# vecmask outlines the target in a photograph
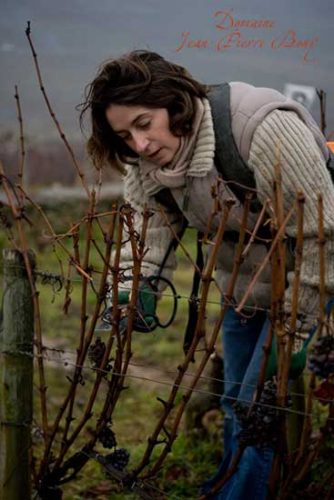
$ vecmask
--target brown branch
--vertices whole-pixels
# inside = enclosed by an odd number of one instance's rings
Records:
[[[25,160],[25,145],[24,138],[23,123],[22,114],[19,95],[18,92],[18,88],[16,84],[15,87],[15,97],[17,108],[18,116],[20,131],[20,147],[21,153],[20,157],[19,174],[18,173],[19,180],[19,185],[23,187],[23,176]]]
[[[219,187],[221,179],[218,176],[218,179],[216,185],[212,187],[211,191],[211,195],[213,199],[213,209],[209,217],[208,223],[203,235],[202,242],[205,244],[211,243],[209,240],[209,234],[211,233],[212,229],[213,220],[222,209],[220,201],[218,197],[219,189]]]
[[[87,314],[87,300],[88,280],[82,277],[81,302],[80,329],[80,336],[79,347],[77,353],[77,359],[76,363],[80,363],[79,362],[83,348],[86,329],[86,325],[88,317]],[[88,212],[88,219],[86,227],[86,240],[83,264],[83,268],[85,272],[88,270],[90,257],[92,234],[92,227],[93,217],[96,209],[95,202],[95,192],[92,190]],[[63,433],[62,442],[62,447],[66,446],[68,432],[73,418],[73,411],[75,400],[76,390],[77,384],[78,386],[77,377],[79,378],[82,372],[75,371],[74,378],[75,388],[72,392]],[[84,364],[82,360],[80,364]]]
[[[96,432],[98,433],[105,423],[109,421],[112,415],[124,386],[125,378],[132,354],[131,345],[134,320],[137,312],[137,303],[141,273],[141,267],[145,252],[145,243],[148,226],[148,221],[152,214],[145,206],[143,214],[143,220],[139,242],[134,228],[133,211],[129,205],[125,205],[121,211],[126,221],[132,250],[133,266],[133,278],[130,296],[130,302],[127,307],[127,329],[119,343],[118,348],[122,355],[118,366],[115,365],[115,375],[113,375],[103,409],[99,418]],[[124,349],[125,351],[125,356],[122,364]]]
[[[285,321],[284,301],[286,273],[286,248],[285,233],[281,232],[278,239],[278,243],[272,255],[272,315],[271,319],[272,325],[277,341],[277,404],[284,409],[286,406],[286,395],[288,380],[289,366],[289,362],[286,358],[286,353],[287,335]],[[279,474],[282,458],[285,454],[287,450],[286,429],[286,424],[285,413],[281,413],[277,431],[280,437],[278,441],[278,446],[275,451],[272,468],[269,480],[269,490],[272,494],[278,489]],[[272,220],[274,231],[278,234],[278,229],[284,224],[284,204],[282,186],[282,181],[280,159],[280,147],[278,153],[278,159],[274,169],[275,175],[273,187],[273,199],[274,215]]]
[[[183,251],[185,255],[188,259],[196,271],[200,274],[200,271],[198,267],[187,250],[179,237],[169,221],[164,208],[160,205],[160,212],[162,215],[166,223],[170,229],[174,237],[178,243],[178,244]]]
[[[178,368],[178,374],[175,380],[172,390],[156,427],[152,434],[148,440],[148,444],[141,462],[131,474],[135,477],[144,469],[149,462],[150,458],[159,436],[174,405],[176,395],[185,373],[194,356],[198,344],[200,340],[205,334],[203,330],[203,325],[205,318],[206,306],[209,289],[212,278],[211,278],[217,258],[217,254],[222,241],[230,210],[235,201],[228,199],[225,203],[224,209],[218,230],[215,239],[215,243],[202,276],[202,291],[200,299],[198,317],[195,330],[194,338],[183,363]],[[172,442],[176,437],[176,433],[182,412],[178,414],[177,420],[172,433],[151,471],[147,473],[146,478],[154,475],[161,465],[164,459],[170,450]],[[206,362],[203,362],[195,378],[195,385]],[[192,391],[192,387],[189,392],[189,398]],[[212,352],[212,350],[207,357],[207,360]]]
[[[241,313],[241,312],[245,305],[260,275],[268,263],[270,259],[272,254],[276,247],[282,235],[285,231],[286,226],[290,219],[293,213],[295,206],[294,208],[294,204],[290,209],[286,216],[282,225],[279,229],[277,233],[267,254],[263,260],[261,265],[253,278],[246,291],[236,310],[237,313]]]
[[[126,347],[126,356],[122,372],[123,379],[121,381],[122,385],[119,387],[122,387],[124,382],[124,377],[127,371],[130,360],[132,356],[131,347],[133,324],[135,316],[139,290],[142,262],[146,251],[145,244],[149,220],[152,214],[145,206],[143,214],[143,221],[142,228],[137,250],[135,243],[135,235],[132,229],[133,227],[133,219],[131,216],[131,212],[127,211],[125,214],[129,227],[130,239],[132,247],[133,260],[134,264],[133,269],[133,276],[131,293],[128,318],[127,331],[124,339],[124,343]]]
[[[24,192],[26,198],[36,209],[40,214],[49,230],[55,242],[59,244],[62,249],[68,256],[73,265],[76,269],[82,276],[90,281],[93,279],[82,269],[80,265],[68,250],[64,244],[58,239],[56,233],[55,233],[52,225],[43,209],[36,203]]]
[[[305,197],[303,193],[298,193],[297,198],[297,234],[295,250],[294,252],[295,256],[294,277],[292,287],[291,310],[288,328],[288,341],[285,362],[282,372],[282,380],[284,380],[284,385],[282,389],[284,394],[286,393],[288,381],[290,364],[291,362],[291,355],[295,336],[298,311],[298,299],[300,284],[300,278],[303,254],[303,245],[304,237],[303,233]]]
[[[97,371],[97,375],[90,397],[81,420],[73,432],[70,438],[67,442],[67,450],[75,440],[88,420],[91,416],[91,412],[97,396],[102,379],[106,372],[105,371],[113,344],[114,336],[119,336],[118,328],[119,318],[119,313],[117,304],[115,308],[115,303],[118,304],[118,293],[114,302],[114,295],[113,298],[113,313],[116,312],[113,317],[113,327],[110,333],[105,351],[102,359]],[[100,287],[98,295],[98,300],[92,322],[90,326],[90,331],[93,331],[92,326],[95,330],[96,321],[99,314],[101,304],[105,298],[105,289],[107,277],[110,270],[110,266],[108,263],[110,260],[113,234],[115,229],[115,220],[113,219],[109,228],[108,233],[109,244],[106,250],[106,254],[104,258],[105,263],[100,283]],[[120,243],[122,238],[123,224],[120,222],[118,229],[118,236],[117,241],[118,245],[116,248],[121,247]],[[113,271],[119,269],[119,257],[117,257],[113,267]],[[90,345],[91,339],[90,332],[85,340],[85,351],[88,341]],[[84,358],[81,350],[81,358],[80,363],[84,364]]]
[[[267,209],[268,201],[265,201],[263,205],[260,213],[257,220],[248,242],[244,249],[242,255],[242,257],[244,260],[249,251],[251,246],[254,242],[256,238],[257,233],[261,225]]]
[[[273,278],[272,278],[275,300],[277,309],[276,314],[275,330],[277,338],[277,373],[278,385],[277,391],[278,404],[284,407],[286,403],[286,395],[288,371],[283,370],[287,363],[286,356],[286,333],[284,307],[284,300],[286,273],[286,252],[285,233],[281,233],[277,245],[276,250],[273,254]],[[275,166],[274,197],[275,221],[277,225],[277,229],[282,226],[284,219],[284,213],[281,168],[279,159]],[[284,372],[286,376],[286,381],[283,377]],[[280,157],[280,149],[277,156]],[[285,432],[281,432],[283,437]]]
[[[224,476],[216,482],[214,486],[211,487],[210,491],[206,494],[199,497],[199,500],[206,500],[210,499],[211,496],[220,490],[229,479],[233,476],[237,469],[243,454],[244,450],[244,448],[239,448],[236,453],[232,460],[231,464],[228,470]]]
[[[105,264],[102,273],[99,288],[98,298],[90,325],[78,362],[80,371],[81,370],[91,342],[99,315],[102,303],[105,298],[105,287],[106,281],[110,268],[109,262],[113,243],[113,236],[115,227],[116,215],[116,211],[114,209],[107,233],[108,235],[105,253]],[[49,456],[54,439],[59,429],[59,426],[63,415],[72,397],[72,393],[74,392],[79,379],[81,372],[77,371],[75,377],[67,395],[57,414],[50,437],[47,443],[41,465],[39,476],[41,478],[44,476],[47,466]],[[88,410],[84,414],[83,419],[78,425],[77,429],[67,442],[66,448],[63,449],[57,460],[57,467],[59,467],[66,452],[83,426],[90,416]]]
[[[39,85],[49,112],[52,119],[59,133],[60,137],[63,141],[67,150],[68,151],[73,164],[80,178],[83,187],[86,193],[88,198],[90,198],[91,194],[85,180],[85,176],[80,167],[73,150],[68,141],[53,110],[46,92],[45,87],[43,82],[36,52],[32,41],[31,34],[31,30],[30,21],[28,21],[26,30],[25,31],[32,53],[35,67],[37,75]]]
[[[69,261],[68,266],[67,275],[65,283],[65,295],[63,307],[64,314],[68,314],[69,307],[71,302],[71,294],[72,290],[71,277],[71,272],[72,266],[70,262]]]
[[[323,207],[323,202],[322,195],[318,194],[318,234],[319,256],[319,321],[318,330],[315,336],[321,337],[325,320],[325,250],[324,247],[326,242],[324,232]],[[312,372],[309,382],[308,392],[306,402],[306,414],[304,420],[303,429],[302,431],[300,448],[295,461],[295,465],[304,461],[304,457],[307,447],[312,428],[312,415],[314,392],[316,384],[316,375]]]
[[[233,296],[235,284],[237,279],[240,268],[244,258],[243,248],[247,225],[247,223],[252,196],[249,193],[246,197],[241,225],[239,235],[239,240],[237,245],[231,277],[228,285],[223,307],[222,306],[220,317],[216,324],[214,331],[208,346],[208,353],[211,353],[217,339],[226,311],[229,306],[229,302]],[[218,491],[227,481],[234,474],[242,456],[244,448],[240,447],[232,461],[231,465],[223,476],[217,480],[210,490],[208,496]],[[206,498],[204,496],[200,498]]]
[[[124,385],[124,379],[129,361],[132,354],[130,348],[126,355],[124,364],[122,369],[122,360],[125,341],[129,341],[127,333],[123,342],[120,336],[119,327],[120,311],[118,307],[118,287],[122,238],[124,217],[128,218],[130,238],[134,245],[136,240],[133,225],[133,221],[130,216],[129,207],[123,208],[118,229],[118,234],[116,242],[116,252],[112,268],[113,280],[113,310],[112,329],[104,355],[98,370],[97,377],[88,403],[83,416],[77,427],[70,438],[67,442],[67,449],[75,440],[87,421],[91,417],[91,413],[105,369],[111,351],[113,340],[116,335],[117,341],[117,347],[116,358],[113,367],[111,379],[103,408],[97,421],[96,429],[93,437],[87,445],[88,450],[93,448],[100,432],[109,421],[113,410]],[[128,316],[128,331],[132,332],[133,323],[140,272],[141,259],[144,254],[144,248],[142,244],[145,240],[147,225],[145,221],[150,215],[148,212],[144,213],[144,220],[140,243],[141,253],[134,267],[134,280],[137,285],[133,292],[133,296],[130,303],[130,312]],[[59,458],[56,465],[59,466],[64,454]],[[139,254],[135,247],[135,257]],[[108,240],[112,239],[108,234]]]

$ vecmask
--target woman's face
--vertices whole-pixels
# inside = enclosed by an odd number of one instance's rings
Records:
[[[106,118],[115,133],[136,153],[141,157],[159,165],[163,166],[171,162],[180,144],[180,138],[172,134],[169,125],[169,117],[167,109],[163,108],[159,108],[153,109],[142,106],[134,105],[125,105],[111,104],[106,111]]]

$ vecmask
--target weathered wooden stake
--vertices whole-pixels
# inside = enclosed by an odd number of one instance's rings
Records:
[[[31,488],[29,455],[31,443],[32,401],[33,373],[33,340],[34,322],[32,294],[22,255],[19,251],[6,249],[3,253],[4,269],[3,322],[0,340],[0,481],[0,499],[25,500],[31,498]]]

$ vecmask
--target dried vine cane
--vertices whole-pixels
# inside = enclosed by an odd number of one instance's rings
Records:
[[[322,432],[316,443],[314,443],[312,450],[308,450],[308,444],[312,426],[312,422],[311,418],[313,405],[313,392],[315,388],[316,376],[312,373],[310,378],[303,427],[299,450],[297,454],[289,474],[283,485],[281,499],[287,498],[291,484],[302,481],[309,470],[313,462],[317,455],[320,446],[326,433]],[[319,262],[319,328],[317,334],[320,335],[322,326],[324,322],[325,292],[325,262],[324,247],[325,241],[323,223],[323,208],[321,194],[318,197],[318,224]]]
[[[152,468],[149,474],[154,476],[157,473],[170,450],[177,436],[177,430],[186,406],[199,379],[212,353],[213,353],[216,340],[219,333],[221,324],[225,315],[221,313],[219,318],[216,323],[209,343],[206,343],[206,348],[203,355],[197,370],[187,391],[183,396],[174,419],[172,428],[167,435],[167,442],[159,458]],[[202,334],[202,325],[205,319],[205,314],[207,299],[213,271],[222,242],[226,223],[225,221],[219,228],[209,260],[208,265],[203,274],[202,280],[203,284],[203,290],[201,298],[202,301],[200,305],[199,316],[203,315],[196,326],[198,333],[195,332],[195,339],[199,340],[201,336],[205,336],[205,330]],[[243,215],[245,219],[242,222],[242,228],[241,232],[244,239],[249,207],[249,202]],[[230,210],[233,205],[232,201],[227,203],[226,208],[226,222]],[[196,349],[198,343],[196,341]],[[240,250],[239,255],[242,255]]]
[[[77,228],[73,227],[71,229],[71,236],[73,240],[73,248],[75,260],[81,267],[80,259],[79,240],[79,232]]]
[[[83,365],[89,346],[91,342],[99,315],[101,306],[105,298],[106,279],[110,269],[110,265],[109,265],[112,247],[114,242],[113,238],[115,227],[117,213],[115,208],[113,212],[107,232],[104,264],[99,287],[98,298],[88,332],[85,339],[83,348],[78,361],[79,369]],[[54,422],[52,432],[46,446],[40,469],[39,478],[43,478],[46,470],[49,456],[54,439],[59,429],[60,422],[66,409],[78,381],[74,379],[67,395],[62,405],[61,406]],[[102,360],[101,366],[106,364],[106,361]],[[79,378],[81,372],[76,374]]]
[[[105,374],[115,336],[119,338],[119,324],[118,297],[118,293],[114,293],[113,298],[113,311],[117,312],[113,316],[112,327],[104,354],[100,363],[97,369],[96,379],[82,418],[70,437],[67,442],[67,451],[74,442],[77,437],[86,423],[92,417],[92,409],[95,402],[102,379]],[[122,240],[123,228],[123,221],[120,217],[118,228],[118,233],[116,243],[116,250],[115,259],[112,268],[112,273],[118,277],[119,269],[120,252]],[[110,250],[104,259],[105,265],[100,285],[100,289],[98,295],[100,307],[105,298],[105,291],[107,275],[110,267],[108,263],[110,259]],[[94,331],[100,308],[95,311],[92,322],[90,326],[90,331],[86,340],[86,344],[90,343],[90,332]],[[85,450],[92,450],[96,442],[98,435],[97,431],[95,435],[89,443],[85,445]],[[80,470],[85,464],[89,457],[84,458],[80,457]],[[108,234],[107,240],[111,245],[112,241],[112,236],[114,229],[113,225],[113,232]],[[58,459],[59,466],[64,456],[64,452]],[[114,290],[118,291],[117,286],[118,281],[116,278],[116,287]],[[67,461],[62,468],[66,470]],[[116,221],[113,218],[113,223]]]
[[[294,273],[294,277],[292,287],[291,307],[291,311],[288,328],[288,340],[285,358],[285,362],[282,368],[282,383],[286,384],[282,388],[283,394],[286,394],[288,381],[292,350],[295,336],[298,311],[298,294],[300,286],[300,278],[303,255],[303,246],[304,236],[303,232],[304,218],[304,211],[305,197],[304,193],[299,192],[297,196],[297,232],[296,245],[294,251],[295,258]]]
[[[25,154],[26,156],[25,147],[24,134],[22,113],[18,89],[17,85],[15,85],[15,97],[17,108],[19,125],[20,129],[20,160],[18,178],[19,176],[19,184],[22,188],[23,186],[23,177],[25,161]],[[21,204],[23,204],[23,201],[21,197]]]
[[[241,445],[237,450],[231,461],[231,465],[222,478],[217,481],[215,485],[211,488],[209,492],[199,497],[199,500],[207,500],[211,498],[216,492],[221,489],[234,474],[236,471],[242,457],[245,447]]]
[[[132,356],[131,347],[132,334],[138,296],[140,282],[142,261],[146,252],[145,243],[149,220],[153,213],[148,210],[146,206],[145,206],[143,214],[143,221],[141,233],[137,249],[136,246],[136,241],[133,220],[129,211],[125,214],[130,230],[130,238],[132,249],[134,267],[133,265],[133,276],[130,302],[129,307],[130,314],[128,316],[127,331],[123,343],[123,347],[126,346],[126,357],[122,371],[122,378],[120,386],[123,384],[124,375],[126,374],[130,360]]]
[[[72,290],[71,275],[72,266],[70,262],[68,264],[67,271],[67,275],[65,279],[65,295],[63,304],[63,308],[62,308],[65,315],[69,314],[68,313],[71,302],[71,294]]]
[[[267,206],[267,202],[265,202],[264,206],[263,206],[257,221],[252,232],[250,240],[244,248],[242,248],[242,244],[244,240],[244,235],[240,233],[238,246],[237,252],[237,256],[239,256],[239,251],[241,251],[240,257],[238,257],[237,264],[234,268],[232,272],[232,277],[234,274],[234,278],[232,284],[233,287],[231,292],[226,294],[225,298],[228,304],[233,296],[233,291],[236,279],[238,274],[239,268],[249,251],[251,245],[250,241],[255,242],[256,234],[264,217],[265,213],[265,207]],[[269,339],[269,343],[264,348],[264,355],[261,367],[257,386],[254,398],[254,402],[258,402],[260,398],[265,379],[265,374],[269,356],[272,340],[272,334],[273,330],[270,326],[271,333],[270,331],[268,335]],[[247,203],[250,203],[250,198],[248,202],[248,197],[246,197],[245,208],[248,206]],[[249,411],[250,412],[252,408],[251,404]],[[247,207],[247,214],[249,209]]]
[[[248,299],[253,290],[255,285],[264,269],[267,265],[271,257],[271,256],[275,249],[281,236],[285,232],[286,226],[294,212],[295,208],[293,205],[289,210],[285,218],[283,223],[280,228],[279,228],[270,248],[268,252],[263,260],[261,265],[251,281],[251,282],[247,288],[245,293],[242,299],[239,303],[235,311],[240,314],[245,306]]]
[[[47,388],[43,360],[43,353],[42,334],[40,310],[38,292],[36,288],[33,272],[29,256],[28,244],[24,228],[22,222],[22,210],[18,211],[13,199],[9,185],[3,169],[2,163],[0,161],[0,174],[9,205],[16,221],[21,249],[30,285],[34,308],[34,320],[36,340],[36,344],[38,356],[39,387],[41,406],[41,415],[44,440],[47,440],[48,428],[48,420],[46,398],[46,394]]]
[[[284,302],[286,271],[286,250],[285,233],[281,233],[276,248],[272,255],[271,263],[272,267],[272,298],[271,321],[277,341],[277,404],[283,408],[286,406],[286,395],[288,371],[286,373],[286,380],[283,379],[284,367],[286,361],[286,330],[285,325]],[[269,490],[273,496],[277,490],[280,475],[281,463],[287,449],[285,414],[281,414],[278,431],[280,438],[278,442],[279,447],[275,450],[271,474],[269,480]],[[274,168],[275,175],[273,187],[273,198],[274,214],[273,221],[274,231],[277,232],[284,222],[284,214],[282,184],[280,162],[278,161]]]
[[[322,335],[325,318],[325,249],[324,247],[326,242],[324,232],[323,200],[322,195],[318,194],[318,233],[319,255],[319,316],[317,336],[318,338]],[[301,439],[300,451],[299,452],[296,459],[296,463],[302,461],[307,447],[312,426],[312,421],[311,417],[313,406],[313,394],[316,382],[316,376],[313,372],[310,377],[306,406],[306,412]]]
[[[258,380],[257,389],[255,396],[255,402],[259,400],[261,394],[265,379],[265,374],[269,356],[273,334],[273,329],[274,328],[270,327],[269,338],[266,346]],[[229,469],[226,473],[211,490],[208,495],[208,497],[216,492],[223,487],[223,486],[232,476],[235,472],[242,456],[243,455],[244,447],[240,447],[237,451],[236,455],[233,458],[231,465]],[[265,211],[262,211],[258,220],[262,220],[264,216]],[[242,258],[246,254],[245,249],[242,254]],[[250,248],[247,246],[247,250]],[[200,498],[205,498],[205,496]]]
[[[117,347],[119,352],[119,364],[115,363],[103,409],[97,423],[96,435],[110,419],[115,408],[120,395],[124,387],[124,382],[130,360],[132,356],[131,345],[133,326],[136,313],[136,308],[141,272],[142,261],[145,254],[145,243],[149,219],[152,214],[145,206],[143,213],[143,221],[139,240],[138,242],[132,216],[133,211],[130,206],[125,206],[123,212],[127,223],[133,259],[133,279],[130,302],[128,306],[127,323],[127,329],[123,337]],[[125,348],[125,356],[123,361],[124,352]]]
[[[285,348],[283,362],[280,366],[279,379],[280,382],[278,404],[284,407],[287,390],[292,350],[296,327],[298,308],[298,295],[300,283],[300,275],[302,262],[303,246],[303,229],[304,209],[305,197],[303,193],[298,193],[297,198],[297,234],[295,250],[295,257],[294,278],[292,287],[291,310],[289,325],[287,345],[282,346]],[[270,485],[271,493],[274,494],[277,487],[279,472],[279,465],[278,460],[273,465],[273,474],[271,478]],[[265,372],[269,356],[271,344],[271,338],[269,343],[266,347],[264,363],[265,368],[261,370],[263,376],[259,382],[261,392],[265,381]],[[285,420],[283,420],[281,430],[284,441],[281,442],[285,444],[286,429]],[[255,399],[259,402],[259,396]],[[271,332],[273,330],[271,324]],[[281,489],[282,493],[284,488]]]
[[[266,373],[269,360],[269,357],[272,345],[274,334],[274,326],[273,328],[274,319],[276,316],[276,304],[272,297],[271,305],[271,309],[270,316],[271,320],[269,325],[269,329],[266,341],[263,347],[263,355],[258,379],[253,404],[250,406],[249,413],[251,412],[253,405],[259,402],[263,389],[266,377]],[[266,207],[263,207],[258,222],[262,220],[265,214],[264,209]],[[248,244],[243,253],[244,255],[246,250],[248,251]],[[267,207],[268,203],[267,201],[266,205]],[[274,283],[274,276],[273,281]]]
[[[93,234],[92,233],[93,220],[95,215],[96,207],[95,191],[93,189],[91,195],[87,217],[86,232],[86,236],[85,249],[83,261],[83,267],[86,273],[88,272]],[[80,330],[80,338],[79,351],[81,351],[83,347],[86,328],[87,316],[87,297],[88,285],[89,281],[83,277],[82,282],[81,307]],[[74,238],[74,243],[76,242],[76,238]]]
[[[92,409],[96,399],[100,385],[106,369],[115,336],[119,338],[119,311],[117,305],[118,305],[118,293],[113,294],[113,313],[112,327],[103,357],[97,369],[96,379],[82,418],[70,437],[68,441],[68,446],[70,446],[75,440],[88,420],[92,417]],[[123,222],[119,222],[115,260],[113,265],[112,272],[118,275],[119,269],[119,259],[123,230]],[[102,290],[101,299],[101,303],[104,299],[104,294],[106,279],[106,274],[104,277],[104,289],[101,285],[100,293]],[[94,445],[97,437],[91,445],[91,449]],[[94,329],[95,327],[96,321],[94,324]],[[117,306],[114,306],[115,302]],[[117,286],[117,279],[116,284]]]
[[[207,346],[207,349],[202,361],[203,368],[213,350],[226,312],[231,302],[233,296],[235,284],[237,279],[240,268],[244,259],[244,255],[243,251],[251,200],[253,195],[249,193],[246,196],[241,224],[240,227],[238,243],[236,249],[230,281],[229,281],[226,292],[224,295],[224,302],[222,306],[220,316],[216,323],[210,340]],[[225,474],[213,485],[208,494],[201,497],[203,498],[209,497],[220,489],[234,473],[243,454],[244,448],[240,447],[232,461],[231,466]],[[191,394],[190,390],[185,396],[187,402]],[[198,369],[196,383],[202,371]],[[196,385],[193,383],[192,388]]]
[[[115,336],[119,339],[119,319],[117,278],[115,288],[113,283],[113,314],[112,327],[103,357],[97,371],[95,382],[82,418],[69,437],[62,448],[58,458],[54,467],[59,467],[68,449],[72,445],[86,423],[92,415],[91,411],[93,407],[109,358]],[[101,305],[105,297],[107,274],[110,266],[106,263],[110,261],[111,249],[111,242],[107,246],[108,250],[105,261],[104,270],[100,284],[99,300],[96,306],[94,315],[90,325],[89,330],[84,340],[83,346],[78,356],[77,363],[79,365],[75,373],[74,378],[77,386],[80,379],[86,355],[93,336]],[[123,231],[123,220],[121,216],[119,220],[117,239],[116,242],[116,252],[115,259],[112,270],[113,276],[118,277],[119,269],[119,263]],[[72,392],[72,399],[74,398],[75,392],[75,388]]]
[[[238,449],[234,457],[232,458],[231,465],[222,478],[220,478],[207,494],[202,496],[199,500],[204,500],[219,491],[234,474],[236,471],[245,450],[245,446],[241,445]],[[273,330],[271,327],[270,340],[267,346],[267,351],[265,354],[264,358],[266,358],[264,362],[262,362],[257,386],[257,390],[255,394],[255,402],[259,400],[261,393],[260,388],[260,384],[264,385],[265,372],[270,349],[272,340]],[[259,221],[263,220],[265,214],[265,210],[262,210],[258,220],[256,226],[259,227]],[[245,250],[241,253],[240,258],[241,262],[250,248],[247,244],[247,252]],[[239,305],[236,310],[240,310],[240,303]],[[253,405],[249,408],[249,412],[250,412]],[[275,239],[272,244],[275,245]],[[237,276],[237,271],[236,273],[235,279]],[[242,246],[240,250],[242,250]],[[262,378],[263,380],[261,384]],[[254,236],[254,230],[253,233]]]
[[[203,328],[203,323],[205,316],[206,303],[212,274],[217,256],[217,252],[222,240],[230,210],[235,201],[226,200],[222,216],[215,240],[215,244],[209,258],[204,272],[202,276],[203,287],[199,305],[199,311],[194,338],[182,364],[178,368],[178,374],[173,385],[171,392],[167,401],[158,400],[163,404],[163,412],[152,434],[148,439],[148,444],[141,461],[137,467],[130,473],[130,477],[137,477],[148,464],[154,447],[165,442],[165,447],[157,461],[156,466],[152,469],[156,470],[164,457],[170,450],[170,445],[165,439],[161,440],[159,436],[161,432],[168,433],[165,424],[170,413],[174,406],[175,399],[180,385],[187,370],[194,356],[198,344],[200,340],[204,335]],[[149,472],[144,477],[151,477],[153,473]]]
[[[91,410],[98,391],[100,382],[105,372],[106,363],[108,361],[113,339],[116,337],[118,342],[116,357],[103,408],[97,421],[95,432],[93,437],[85,446],[85,450],[92,450],[101,431],[110,420],[112,413],[122,389],[125,375],[124,365],[128,364],[127,357],[124,363],[123,368],[124,374],[121,375],[123,350],[124,344],[120,335],[119,328],[118,291],[118,287],[120,263],[120,257],[123,229],[124,216],[126,219],[132,210],[130,206],[125,206],[122,210],[118,232],[114,262],[112,267],[113,279],[113,309],[112,330],[110,334],[109,341],[102,361],[98,369],[98,375],[88,404],[83,418],[69,440],[69,445],[73,442],[86,422],[91,416]],[[138,252],[135,245],[136,243],[135,233],[132,220],[130,219],[129,231],[131,244],[134,251],[134,272],[133,277],[137,285],[134,294],[138,288],[141,266],[141,260],[144,254],[144,243],[146,235],[147,225],[147,220],[151,214],[145,210],[144,213],[144,221],[139,246],[142,250]],[[127,317],[132,331],[134,315],[136,311],[134,302],[134,306]],[[80,470],[89,459],[89,454],[85,457],[80,457]],[[67,460],[62,468],[65,472],[67,469]],[[118,384],[114,381],[119,381]]]
[[[240,268],[245,258],[246,254],[244,251],[244,244],[246,233],[251,201],[254,194],[248,193],[245,198],[242,218],[240,226],[239,237],[238,243],[236,249],[235,255],[230,282],[229,282],[226,293],[224,295],[224,304],[223,311],[225,315],[225,311],[230,304],[233,297],[234,289]]]
[[[77,261],[62,242],[55,232],[53,227],[46,214],[43,209],[28,196],[27,193],[22,190],[26,198],[31,204],[39,213],[44,221],[47,227],[48,228],[53,239],[62,249],[68,256],[71,262],[78,272],[82,276],[91,281],[91,277],[85,272]],[[74,228],[71,228],[70,233],[65,235],[67,236],[70,235]]]
[[[219,192],[219,186],[222,180],[218,177],[216,185],[212,186],[211,191],[211,196],[213,199],[213,209],[210,214],[206,229],[203,235],[202,242],[205,244],[211,243],[209,239],[209,236],[212,231],[212,227],[214,219],[217,215],[222,210],[221,203],[218,196]]]
[[[82,278],[81,299],[80,331],[80,336],[79,347],[77,353],[77,357],[76,364],[83,364],[79,362],[80,357],[83,347],[86,328],[86,323],[88,318],[87,313],[87,301],[88,281],[86,278]],[[87,272],[89,265],[91,245],[92,235],[92,225],[96,207],[95,204],[95,193],[93,189],[90,200],[88,212],[88,220],[86,226],[86,240],[83,264],[84,271]],[[71,423],[73,420],[73,413],[76,391],[76,389],[72,391],[69,403],[67,415],[62,438],[62,446],[66,446],[67,438]],[[77,380],[77,369],[74,375],[74,380]]]
[[[85,180],[85,176],[80,167],[77,160],[73,150],[69,143],[51,106],[50,102],[46,93],[45,87],[43,82],[36,52],[32,41],[31,34],[31,24],[29,20],[27,23],[27,27],[25,31],[32,53],[37,76],[41,92],[42,92],[47,108],[54,123],[59,133],[60,137],[63,141],[70,155],[73,164],[79,176],[83,187],[86,193],[88,198],[90,198],[91,194]]]
[[[327,420],[325,426],[321,430],[320,434],[316,441],[313,445],[312,448],[304,458],[304,460],[299,464],[300,468],[296,474],[294,475],[292,479],[294,483],[299,483],[304,480],[319,452],[321,446],[328,435],[328,434],[333,432],[334,409],[333,402],[329,406],[329,412]],[[330,500],[333,498],[330,494],[334,489],[334,474],[331,475],[333,482],[327,496],[326,495],[326,500]]]
[[[264,202],[257,220],[255,224],[248,242],[246,246],[244,247],[242,255],[243,260],[244,260],[256,238],[257,233],[262,223],[267,211],[268,205],[268,200],[264,201]]]
[[[168,219],[167,215],[162,205],[160,205],[160,212],[166,224],[169,228],[173,236],[177,242],[179,247],[180,247],[187,258],[193,267],[198,273],[199,274],[201,274],[200,270],[193,259],[190,254],[187,250],[177,233]]]

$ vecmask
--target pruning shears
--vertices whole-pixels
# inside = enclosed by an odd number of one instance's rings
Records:
[[[177,311],[178,295],[174,286],[169,280],[160,276],[149,276],[142,279],[139,287],[135,314],[133,322],[133,330],[139,332],[146,333],[154,331],[157,327],[166,328],[173,322]],[[163,282],[171,290],[173,301],[171,313],[167,321],[163,322],[160,320],[156,312],[158,296],[160,294],[158,286],[159,282]],[[130,290],[122,290],[118,292],[118,307],[120,310],[120,335],[124,334],[127,329],[128,306],[130,302]],[[102,314],[100,324],[96,327],[95,332],[110,332],[112,326],[113,310],[113,306],[107,306]]]

